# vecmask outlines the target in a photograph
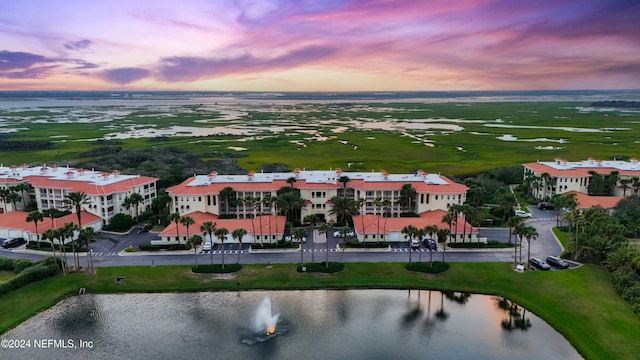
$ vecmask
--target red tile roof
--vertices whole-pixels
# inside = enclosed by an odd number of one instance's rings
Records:
[[[567,194],[575,194],[576,200],[578,203],[578,209],[587,209],[595,206],[599,206],[605,209],[611,209],[615,207],[624,197],[620,196],[593,196],[582,193],[576,191],[572,191]]]
[[[231,233],[234,229],[243,228],[250,234],[254,233],[254,226],[256,234],[283,234],[285,228],[286,216],[257,216],[253,221],[250,219],[219,219],[217,215],[198,211],[183,215],[192,217],[196,222],[189,227],[189,235],[200,234],[200,226],[207,221],[211,221],[215,223],[217,228],[226,228]],[[166,236],[176,236],[176,224],[172,221],[160,234],[161,237]],[[187,230],[183,224],[178,224],[178,231],[181,236],[186,236]],[[259,227],[262,223],[262,228]]]
[[[27,222],[26,219],[29,213],[25,212],[14,211],[0,214],[0,228],[20,229],[35,234],[35,224],[32,222]],[[65,223],[70,222],[77,223],[77,216],[75,212],[61,217],[53,219],[46,217],[41,221],[38,222],[38,232],[41,233],[49,229],[62,227]],[[91,224],[97,221],[101,221],[101,218],[91,213],[82,210],[81,214],[82,226],[91,226]]]
[[[88,181],[70,180],[54,180],[47,176],[34,175],[25,177],[32,185],[33,187],[46,188],[58,188],[65,189],[70,192],[84,192],[88,195],[93,195],[108,194],[127,191],[133,187],[157,181],[157,178],[142,176],[131,178],[124,178],[117,182],[105,185],[97,185],[93,184]]]
[[[412,225],[418,228],[423,228],[428,225],[436,225],[440,228],[444,228],[449,229],[449,224],[442,222],[442,218],[447,212],[443,210],[435,210],[421,213],[419,217],[386,218],[370,214],[354,216],[353,221],[357,233],[374,234],[393,231],[401,231],[405,226]],[[452,233],[462,233],[466,225],[466,233],[476,233],[477,229],[466,223],[462,217],[458,217],[457,229],[455,224],[453,224]]]

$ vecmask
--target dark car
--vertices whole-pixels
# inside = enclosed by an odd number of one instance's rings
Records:
[[[432,239],[424,239],[424,243],[426,248],[432,251],[436,251],[437,249],[437,243]]]
[[[10,248],[15,247],[22,244],[24,241],[24,239],[22,238],[13,238],[11,239],[7,239],[2,242],[2,247],[6,248]]]
[[[147,223],[143,225],[143,227],[137,232],[140,233],[145,232],[149,232],[153,227],[154,226],[150,223]]]
[[[553,210],[555,209],[553,205],[549,202],[541,202],[537,205],[539,209],[544,210]]]
[[[539,258],[531,258],[529,261],[529,263],[539,270],[550,270],[550,265],[548,264],[543,260]]]
[[[549,256],[545,259],[547,263],[553,266],[561,269],[565,269],[569,268],[569,263],[563,259],[555,256]]]

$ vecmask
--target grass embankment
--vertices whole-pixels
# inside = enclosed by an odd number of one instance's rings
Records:
[[[565,250],[568,248],[568,233],[559,229],[555,226],[552,230],[556,237],[560,242]]]
[[[507,263],[454,263],[450,270],[440,274],[425,274],[406,270],[403,263],[347,263],[344,271],[332,274],[310,273],[297,273],[295,264],[261,265],[244,265],[234,278],[226,280],[218,279],[213,274],[193,274],[189,265],[146,267],[117,267],[99,268],[96,275],[71,274],[34,283],[0,298],[0,332],[4,332],[36,313],[48,308],[66,296],[77,293],[81,286],[91,293],[190,291],[226,291],[240,289],[261,289],[376,288],[425,288],[501,295],[517,302],[545,320],[562,333],[586,359],[635,359],[640,351],[640,321],[628,305],[615,293],[608,280],[608,273],[602,269],[589,265],[567,271],[515,273]],[[114,282],[115,277],[125,277],[121,285]]]

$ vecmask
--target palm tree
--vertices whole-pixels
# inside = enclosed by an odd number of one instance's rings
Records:
[[[348,227],[344,226],[345,227],[340,227],[338,230],[339,233],[341,238],[343,239],[343,244],[341,258],[341,263],[343,260],[344,252],[346,248],[346,244],[349,237],[350,236],[348,236],[351,231],[352,230]]]
[[[197,265],[197,247],[202,244],[203,240],[201,236],[197,234],[195,234],[191,236],[188,236],[187,240],[187,244],[191,246],[193,246],[192,247],[194,251],[194,265],[198,266]]]
[[[177,212],[173,213],[172,212],[169,216],[169,221],[174,222],[176,226],[176,238],[178,242],[179,245],[180,243],[179,230],[179,226],[181,217],[179,213]]]
[[[36,231],[36,235],[37,245],[39,249],[40,247],[40,241],[38,229],[38,222],[39,222],[43,221],[44,217],[44,215],[40,212],[36,210],[31,212],[27,215],[26,220],[28,222],[34,222],[34,224]]]
[[[57,236],[55,230],[52,228],[44,231],[42,235],[42,238],[50,241],[54,259],[56,258],[55,246],[54,241],[55,240]]]
[[[83,192],[72,192],[65,195],[65,203],[69,205],[70,207],[74,208],[77,215],[78,223],[79,228],[82,226],[81,221],[81,216],[82,206],[90,204],[90,198]]]
[[[434,235],[437,234],[438,229],[437,225],[428,225],[426,226],[425,226],[423,230],[424,230],[425,234],[429,235],[429,238],[435,242]],[[433,253],[433,249],[430,245],[429,247],[430,259],[430,265],[432,268],[433,259],[432,255]]]
[[[314,257],[315,247],[313,239],[314,233],[314,229],[317,224],[319,219],[318,218],[315,214],[311,214],[306,216],[305,216],[303,220],[303,223],[308,223],[309,225],[309,231],[311,238],[312,252],[311,250],[312,258],[312,263],[316,262],[315,261]]]
[[[463,226],[463,237],[462,242],[464,243],[465,242],[466,234],[466,226],[468,222],[471,226],[471,219],[470,219],[475,212],[475,208],[470,205],[466,204],[462,204],[460,208],[460,211],[463,216],[464,221]],[[472,226],[470,230],[471,232],[472,228]]]
[[[217,228],[215,231],[215,236],[220,240],[221,244],[221,268],[224,269],[224,259],[225,245],[225,241],[226,237],[229,232],[226,228]]]
[[[450,230],[445,228],[441,228],[443,229],[438,229],[437,234],[438,241],[439,243],[443,243],[443,252],[442,261],[445,262],[446,244],[447,239],[450,235]]]
[[[620,179],[619,182],[621,185],[623,189],[623,196],[626,197],[626,191],[629,187],[628,185],[632,183],[632,179],[630,178],[622,178],[624,179]]]
[[[416,231],[416,236],[419,241],[419,247],[418,245],[419,255],[419,263],[421,263],[422,250],[422,246],[423,238],[425,237],[426,233],[427,232],[423,229],[425,228],[417,228]]]
[[[339,224],[344,226],[348,226],[349,222],[347,220],[358,213],[357,204],[355,200],[343,197],[335,196],[331,198],[331,208],[328,214],[335,216]]]
[[[195,224],[195,220],[192,217],[188,216],[184,216],[180,218],[179,222],[186,227],[186,232],[187,240],[189,237],[189,227],[194,224]]]
[[[294,177],[290,177],[285,181],[291,186],[289,187],[293,188],[295,183],[298,180]]]
[[[462,205],[458,204],[453,204],[449,206],[449,212],[452,216],[452,220],[455,224],[455,231],[452,230],[452,236],[455,237],[457,243],[457,241],[459,233],[458,229],[459,219],[459,215],[462,210]]]
[[[213,263],[213,233],[215,232],[216,228],[216,223],[211,221],[205,221],[200,227],[200,231],[204,234],[205,238],[208,233],[209,237],[209,241],[210,241],[212,245],[212,249],[210,252],[210,261],[212,265]]]
[[[376,209],[378,213],[377,221],[376,238],[377,239],[381,238],[380,237],[380,218],[382,215],[383,198],[381,197],[377,197],[373,199],[373,204]]]
[[[520,247],[520,261],[522,261],[522,241],[524,237],[526,229],[525,230],[526,226],[523,223],[517,224],[514,229],[514,233],[519,240],[520,244],[519,249]],[[514,261],[517,261],[517,253],[518,247],[515,248],[516,260]]]
[[[339,182],[343,184],[343,192],[342,196],[345,197],[346,197],[346,190],[347,184],[350,180],[350,178],[348,176],[344,175],[338,179],[338,183]]]
[[[278,204],[279,208],[283,210],[287,216],[288,220],[289,220],[291,225],[291,230],[293,227],[293,221],[297,218],[296,213],[301,209],[306,206],[305,200],[301,198],[300,194],[298,192],[291,191],[280,194],[278,197]]]
[[[95,230],[91,227],[87,227],[80,229],[78,239],[83,243],[86,248],[87,266],[90,273],[94,272],[93,260],[92,255],[91,248],[90,244],[95,240],[96,234]]]
[[[412,253],[411,242],[415,235],[416,236],[418,230],[415,226],[411,225],[407,225],[401,231],[404,235],[409,237],[409,264],[413,263],[412,262]]]
[[[228,214],[229,212],[229,201],[235,192],[233,188],[228,186],[227,186],[220,191],[219,196],[221,199],[224,199],[224,203],[225,205],[224,210],[223,214]]]
[[[6,201],[7,201],[11,202],[13,206],[12,210],[17,212],[17,208],[16,204],[17,202],[22,200],[22,197],[16,192],[11,192],[7,195],[6,196]]]
[[[278,212],[277,208],[278,202],[278,197],[270,194],[266,194],[263,201],[264,202],[268,205],[273,214],[276,218],[275,225],[275,233],[278,234],[278,224],[277,220]]]
[[[292,238],[296,240],[300,243],[301,264],[301,266],[303,266],[303,238],[305,238],[307,234],[305,229],[301,227],[299,227],[294,230],[292,234]]]
[[[78,270],[80,266],[79,262],[79,258],[75,244],[74,238],[74,232],[80,228],[79,226],[71,222],[66,222],[61,230],[64,237],[71,240],[72,250],[74,261],[75,269]]]
[[[29,190],[29,186],[27,183],[23,182],[19,183],[17,183],[17,184],[10,187],[10,191],[19,192],[20,192],[21,198],[26,200],[24,194],[24,192]]]
[[[534,227],[530,226],[526,226],[524,232],[524,236],[527,240],[528,244],[528,261],[527,261],[530,270],[530,262],[529,264],[530,259],[531,247],[531,241],[536,239],[539,235]]]
[[[0,199],[2,199],[3,203],[3,208],[7,213],[7,196],[8,196],[10,192],[8,189],[4,188],[0,188]]]
[[[138,210],[139,204],[143,203],[144,199],[142,195],[138,193],[135,192],[130,195],[124,198],[124,205],[128,210],[131,205],[134,209],[135,217],[135,221],[137,224],[138,220]]]
[[[401,190],[400,197],[399,201],[401,205],[405,206],[405,210],[409,210],[404,212],[412,212],[414,211],[413,206],[413,200],[417,192],[416,191],[412,186],[411,184],[403,184]]]
[[[383,211],[384,221],[383,224],[383,231],[382,238],[384,241],[384,237],[388,234],[386,234],[386,224],[388,216],[384,216],[387,212],[386,210],[388,210],[391,205],[391,201],[388,199],[383,199],[382,203]]]
[[[232,231],[232,238],[237,239],[239,244],[238,251],[238,257],[237,262],[239,265],[241,250],[242,252],[242,241],[243,237],[247,234],[246,230],[242,228],[239,228]]]
[[[496,192],[496,199],[500,207],[503,211],[503,221],[506,221],[507,216],[511,214],[514,207],[518,205],[518,202],[516,198],[513,194],[509,189],[505,187],[500,187]]]
[[[513,234],[513,229],[518,225],[522,223],[523,223],[524,219],[518,216],[513,216],[508,219],[507,224],[509,228],[509,243],[511,243],[511,241]]]
[[[365,230],[364,217],[365,213],[366,199],[362,198],[357,198],[359,199],[355,200],[357,205],[358,210],[361,216],[363,233],[363,243],[366,248],[366,241],[364,238],[365,234]]]
[[[318,230],[319,234],[323,234],[325,235],[326,253],[326,267],[328,268],[329,264],[328,260],[329,248],[329,238],[328,234],[330,230],[333,226],[333,224],[329,223],[324,223],[320,225]]]
[[[255,202],[255,198],[249,195],[242,199],[242,202],[245,208],[245,213],[248,206],[252,209],[252,215],[251,220],[253,232],[252,230],[253,242],[254,244],[255,242],[256,233],[255,226],[255,222],[254,224],[255,216],[254,212],[255,208],[254,204]],[[262,236],[260,239],[260,243],[262,246],[263,242]]]

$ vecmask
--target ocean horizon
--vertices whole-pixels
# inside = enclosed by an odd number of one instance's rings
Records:
[[[631,100],[640,98],[640,88],[629,90],[489,90],[429,91],[348,91],[337,92],[319,91],[267,92],[263,91],[185,91],[103,90],[0,90],[0,100],[33,99],[112,99],[116,98],[125,99],[163,99],[172,98],[176,99],[211,98],[263,99],[276,100],[360,100],[385,100],[430,99],[497,99],[508,99],[512,100],[538,98],[542,100],[549,99],[588,100]]]

